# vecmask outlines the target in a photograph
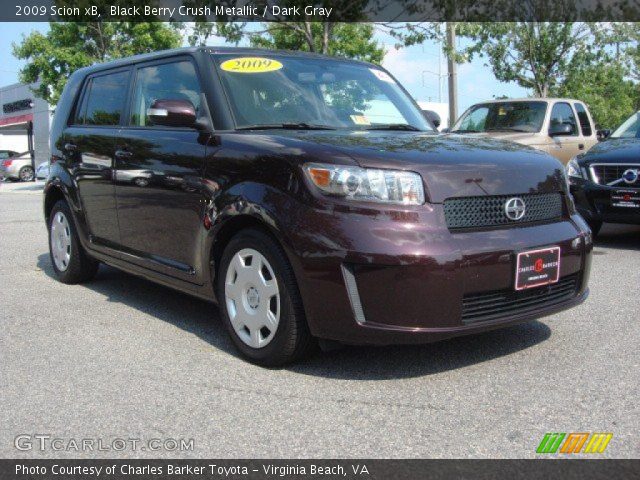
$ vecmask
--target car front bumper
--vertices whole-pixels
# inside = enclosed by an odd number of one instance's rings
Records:
[[[612,187],[601,185],[588,181],[577,181],[572,180],[571,191],[578,211],[584,218],[590,222],[624,223],[629,224],[640,224],[640,208],[618,207],[612,206],[611,197],[612,192],[620,189],[624,189],[624,186]]]
[[[401,213],[381,212],[377,215],[311,209],[291,235],[288,252],[294,266],[311,332],[318,337],[353,344],[424,343],[492,329],[549,315],[581,303],[587,297],[592,245],[591,235],[582,218],[575,214],[560,222],[515,228],[453,233],[446,228],[441,206],[435,204],[432,208]],[[559,292],[548,286],[519,293],[514,292],[516,252],[548,246],[561,246]],[[486,302],[490,302],[490,308],[481,307]]]

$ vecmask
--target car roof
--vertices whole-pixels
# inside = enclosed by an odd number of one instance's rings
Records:
[[[494,103],[517,102],[556,102],[570,102],[585,103],[581,101],[576,99],[555,97],[546,97],[542,98],[538,97],[524,97],[522,98],[515,98],[493,99],[475,103],[478,104]]]
[[[324,55],[318,53],[294,51],[239,47],[224,47],[201,46],[197,47],[187,47],[160,51],[131,56],[103,63],[96,64],[77,70],[78,74],[86,75],[104,70],[126,66],[151,60],[155,60],[178,55],[201,52],[212,54],[265,55],[269,54],[292,57],[344,61],[350,63],[358,63],[363,65],[372,66],[372,64],[367,62],[339,57]]]

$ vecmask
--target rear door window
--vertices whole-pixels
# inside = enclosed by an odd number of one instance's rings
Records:
[[[80,108],[76,112],[75,124],[86,125],[91,125],[112,126],[119,125],[127,96],[127,92],[129,75],[129,71],[123,71],[94,77],[89,80]]]
[[[584,106],[579,103],[575,103],[574,106],[575,107],[583,136],[592,136],[592,131],[591,124],[586,110]]]

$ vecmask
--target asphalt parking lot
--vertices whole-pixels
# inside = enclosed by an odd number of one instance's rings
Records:
[[[640,227],[606,226],[597,241],[591,280],[591,295],[586,303],[572,310],[534,322],[489,333],[424,346],[372,348],[350,347],[328,353],[321,353],[299,365],[274,371],[247,364],[237,356],[220,323],[215,306],[102,265],[94,282],[69,287],[54,280],[48,254],[46,230],[41,212],[41,184],[0,184],[0,426],[0,456],[6,458],[179,457],[230,458],[275,457],[375,458],[444,457],[532,457],[545,432],[613,432],[605,457],[639,458],[640,454],[640,373]],[[65,440],[130,438],[193,439],[194,448],[186,452],[135,450],[97,452],[16,450],[13,439],[20,434],[44,434]]]

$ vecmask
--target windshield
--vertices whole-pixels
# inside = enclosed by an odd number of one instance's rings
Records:
[[[457,132],[472,132],[503,131],[535,133],[541,130],[544,120],[547,106],[546,102],[501,102],[475,105],[465,112],[452,131]]]
[[[612,133],[610,137],[613,138],[640,138],[640,111],[634,114]]]
[[[265,52],[264,56],[254,57],[231,55],[213,55],[214,60],[218,67],[238,128],[293,126],[310,128],[351,129],[377,129],[387,127],[400,130],[432,130],[418,109],[394,80],[383,70],[365,65],[336,60],[276,55]]]

